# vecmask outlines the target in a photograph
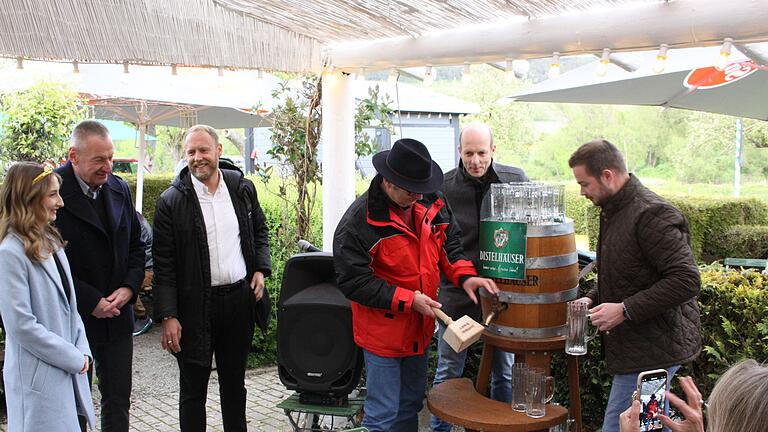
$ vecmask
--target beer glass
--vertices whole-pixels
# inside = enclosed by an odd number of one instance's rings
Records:
[[[526,364],[515,362],[512,366],[512,398],[511,402],[513,410],[519,412],[525,412],[525,374],[527,370]]]
[[[544,370],[540,368],[530,368],[529,366],[525,375],[526,401],[526,405],[525,409],[526,415],[532,418],[540,418],[546,416],[546,404],[551,401],[554,391],[554,378],[550,376],[546,376]]]
[[[588,307],[586,303],[576,300],[567,303],[567,334],[565,348],[566,353],[572,355],[585,355],[587,351],[588,342],[594,338],[597,333],[597,329],[593,326],[590,330],[591,323],[589,319]]]

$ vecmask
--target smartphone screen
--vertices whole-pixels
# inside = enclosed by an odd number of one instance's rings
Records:
[[[642,406],[640,416],[640,432],[663,430],[663,426],[658,416],[664,413],[666,400],[665,399],[667,388],[667,374],[664,370],[642,375],[640,380],[639,397]]]

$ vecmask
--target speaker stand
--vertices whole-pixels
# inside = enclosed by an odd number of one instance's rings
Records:
[[[326,416],[340,417],[346,419],[350,425],[338,425],[341,429],[337,429],[331,424],[331,431],[338,430],[346,430],[351,427],[359,427],[362,419],[361,415],[366,396],[357,396],[347,398],[347,403],[341,406],[310,404],[303,403],[300,399],[300,395],[295,392],[289,397],[276,405],[277,408],[282,409],[289,420],[295,432],[304,431],[317,431],[321,430],[320,428],[316,428],[315,425],[319,426],[319,417]],[[310,428],[300,426],[302,414],[305,420],[311,419],[312,425]],[[324,431],[330,430],[328,429],[322,429]]]

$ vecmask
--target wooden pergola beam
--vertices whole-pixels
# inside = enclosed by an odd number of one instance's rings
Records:
[[[671,2],[640,4],[596,12],[478,26],[427,33],[417,38],[402,37],[350,44],[329,45],[326,52],[335,67],[354,69],[362,67],[372,70],[396,67],[414,67],[429,64],[435,65],[496,62],[511,58],[521,59],[546,57],[557,51],[563,56],[590,53],[599,55],[603,48],[610,48],[612,52],[651,50],[665,43],[674,48],[720,44],[728,36],[738,43],[744,43],[768,41],[768,8],[765,0],[745,0],[735,3],[718,0],[679,0]]]

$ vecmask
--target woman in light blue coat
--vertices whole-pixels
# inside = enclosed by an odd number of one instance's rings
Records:
[[[83,325],[77,309],[74,288],[61,236],[51,223],[56,217],[56,211],[64,205],[59,194],[60,178],[50,167],[28,162],[14,164],[9,170],[0,193],[0,313],[6,330],[4,376],[9,432],[26,431],[34,432],[81,431],[77,415],[84,416],[92,426],[95,422],[89,384],[86,374],[91,356]]]

